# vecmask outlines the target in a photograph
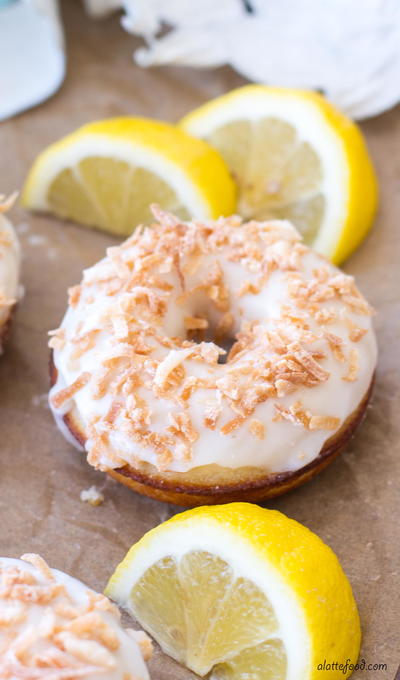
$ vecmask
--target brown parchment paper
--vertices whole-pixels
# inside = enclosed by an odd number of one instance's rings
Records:
[[[80,281],[81,271],[101,257],[112,237],[49,218],[34,216],[15,206],[11,214],[23,247],[23,283],[27,291],[17,310],[9,345],[0,362],[0,555],[15,556],[37,550],[51,563],[100,590],[129,547],[149,529],[177,512],[177,508],[141,497],[96,473],[57,431],[47,407],[48,371],[47,331],[58,326],[65,309],[67,287]],[[374,396],[365,421],[343,455],[311,483],[269,504],[303,523],[320,535],[337,553],[351,581],[360,609],[363,631],[362,657],[369,663],[387,663],[387,671],[356,671],[354,679],[394,679],[400,660],[398,633],[400,540],[399,522],[400,428],[400,354],[399,350],[400,284],[400,107],[362,125],[380,178],[381,206],[376,226],[366,241],[345,265],[378,312],[375,320],[380,352]],[[135,40],[120,29],[118,16],[97,23],[86,18],[78,1],[62,3],[68,54],[68,74],[59,94],[41,106],[0,125],[0,193],[20,188],[31,163],[41,148],[91,119],[124,114],[146,115],[174,121],[196,105],[245,82],[230,70],[198,71],[181,68],[142,70],[131,63]],[[150,665],[154,680],[183,680],[194,676],[157,651]],[[94,508],[80,501],[80,491],[94,484],[103,490],[105,503]]]

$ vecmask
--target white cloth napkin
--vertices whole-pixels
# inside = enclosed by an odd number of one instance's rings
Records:
[[[361,119],[375,115],[389,108],[400,100],[400,0],[295,0],[84,0],[86,10],[95,18],[119,9],[125,10],[121,22],[124,29],[145,39],[145,45],[134,52],[135,62],[144,67],[171,63],[206,68],[229,64],[250,80],[268,84],[320,90],[350,117]],[[55,92],[63,80],[65,71],[65,54],[57,0],[13,0],[7,7],[2,4],[11,0],[0,0],[0,120],[39,103]]]
[[[148,66],[171,63],[202,67],[218,66],[227,63],[251,80],[268,84],[322,90],[336,105],[353,118],[360,119],[376,115],[400,101],[400,0],[394,0],[288,0],[198,0],[192,3],[185,0],[121,0],[120,5],[126,10],[122,23],[126,30],[143,37],[148,47],[137,49],[133,57],[139,65]],[[171,28],[167,33],[161,30],[166,24]]]

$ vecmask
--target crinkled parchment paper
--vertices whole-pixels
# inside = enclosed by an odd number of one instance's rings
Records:
[[[23,278],[26,293],[16,312],[12,336],[5,355],[0,360],[0,554],[14,556],[38,550],[52,566],[63,569],[100,590],[130,545],[149,529],[173,514],[176,508],[138,496],[91,469],[80,454],[67,444],[55,427],[46,404],[48,351],[45,332],[57,326],[65,310],[67,287],[79,281],[82,269],[96,261],[113,241],[112,237],[49,218],[33,216],[16,207],[10,215],[17,227],[24,251]],[[358,252],[346,263],[345,270],[355,275],[360,286],[377,311],[376,322],[380,351],[375,392],[366,419],[345,453],[310,484],[270,504],[316,531],[337,553],[353,585],[361,614],[364,636],[362,654],[367,663],[387,663],[387,671],[359,671],[353,676],[359,680],[393,679],[400,661],[398,646],[399,615],[398,610],[400,549],[399,524],[400,429],[400,361],[399,357],[400,291],[400,108],[362,125],[381,179],[381,210],[374,230]],[[86,19],[77,2],[64,3],[69,72],[61,91],[42,106],[0,125],[0,193],[20,188],[31,161],[44,146],[88,120],[122,114],[149,115],[173,121],[198,104],[244,82],[236,75],[224,69],[210,72],[176,68],[141,70],[131,64],[132,39],[120,30],[117,17],[98,23]],[[193,676],[157,651],[150,666],[156,680],[182,680]],[[96,483],[106,497],[103,504],[95,508],[79,500],[80,492]]]

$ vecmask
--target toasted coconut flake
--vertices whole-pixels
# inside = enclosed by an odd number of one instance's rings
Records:
[[[345,361],[345,357],[343,349],[343,341],[340,337],[336,335],[331,333],[325,332],[324,335],[328,342],[333,354],[338,361],[343,362]]]
[[[353,312],[358,313],[364,315],[371,316],[373,313],[373,308],[367,303],[365,299],[360,296],[356,295],[344,295],[343,300]]]
[[[101,329],[93,329],[85,333],[76,335],[75,337],[71,339],[71,344],[74,346],[69,357],[73,361],[80,358],[84,354],[95,346],[96,338]]]
[[[261,292],[261,287],[247,280],[243,283],[239,289],[238,294],[239,297],[241,297],[248,294],[257,295]]]
[[[50,608],[44,609],[43,615],[40,620],[38,627],[38,633],[40,638],[51,638],[55,631],[56,625],[56,618],[54,610]],[[34,658],[36,662],[36,654]]]
[[[55,579],[51,570],[45,561],[40,555],[32,553],[27,553],[23,555],[22,554],[21,559],[31,564],[39,570],[47,581],[54,581]]]
[[[142,258],[135,260],[134,265],[135,270],[140,272],[149,270],[150,269],[161,264],[162,262],[162,256],[158,253],[149,253],[148,255],[144,255]]]
[[[92,392],[92,398],[96,400],[104,397],[107,392],[111,379],[110,369],[106,368],[102,368],[97,372]]]
[[[175,370],[179,365],[194,353],[195,349],[194,347],[188,347],[190,348],[179,350],[171,350],[163,361],[158,364],[154,380],[154,384],[158,387],[163,387],[167,380],[171,372]]]
[[[275,404],[276,415],[275,420],[286,420],[293,423],[295,425],[299,425],[311,431],[318,430],[336,430],[340,425],[340,419],[334,416],[320,415],[314,415],[303,408],[301,401],[296,401],[289,409],[279,404]]]
[[[120,613],[116,605],[114,604],[104,595],[91,590],[87,590],[86,592],[88,600],[88,610],[98,610],[106,612],[110,612],[115,617],[119,620],[120,618]]]
[[[295,418],[297,423],[302,425],[304,427],[308,429],[311,415],[310,412],[304,409],[301,400],[297,400],[289,409]]]
[[[175,229],[178,225],[182,224],[178,217],[167,211],[163,209],[157,204],[150,204],[150,209],[155,219],[160,223],[170,228]]]
[[[300,401],[298,401],[289,408],[287,408],[278,403],[274,404],[276,415],[274,419],[276,421],[286,420],[296,425],[303,427],[307,430],[309,424],[310,416],[309,412],[303,409]]]
[[[308,428],[312,431],[315,430],[337,430],[339,427],[341,422],[339,418],[332,416],[322,415],[313,415],[310,419]]]
[[[78,306],[81,296],[82,290],[82,286],[80,285],[76,285],[74,286],[69,288],[68,291],[69,300],[69,304],[72,308],[76,308]]]
[[[72,634],[67,631],[63,631],[56,635],[56,642],[60,644],[61,648],[84,663],[102,667],[108,670],[113,670],[116,666],[116,660],[110,652],[97,642],[92,640],[83,640]]]
[[[256,419],[251,419],[249,423],[249,429],[251,433],[252,434],[257,438],[261,440],[265,438],[265,426],[260,420]]]
[[[180,398],[182,402],[188,401],[193,393],[199,387],[201,383],[200,379],[194,376],[188,376],[183,381],[182,389],[180,393]]]
[[[213,364],[217,363],[219,356],[222,356],[226,354],[226,351],[217,345],[211,342],[203,342],[198,344],[196,349],[195,354],[196,355],[200,354],[201,358],[208,364]]]
[[[267,331],[267,338],[269,343],[275,351],[279,354],[283,354],[287,352],[287,347],[288,343],[287,339],[283,337],[279,331]]]
[[[348,329],[349,338],[351,341],[356,343],[360,341],[368,331],[364,328],[357,326],[348,315],[345,315],[345,322]]]
[[[104,620],[98,612],[89,612],[79,616],[68,624],[68,631],[79,637],[88,638],[93,638],[103,646],[112,651],[116,651],[120,645],[119,638],[112,628]]]
[[[0,613],[0,632],[2,628],[8,628],[8,627],[23,623],[26,619],[27,615],[24,607],[22,603],[18,601],[13,601],[1,604]]]
[[[242,425],[245,420],[246,419],[242,416],[237,416],[226,423],[221,429],[221,433],[225,435],[229,434],[233,431],[237,429]]]
[[[324,382],[328,379],[330,374],[321,367],[313,358],[311,353],[306,351],[296,342],[290,344],[288,348],[289,352],[292,352],[294,357],[299,364],[313,377],[320,382]]]
[[[337,315],[335,309],[331,308],[325,308],[327,307],[319,309],[318,307],[314,312],[313,310],[313,315],[318,324],[327,325],[333,323],[336,319]]]
[[[277,395],[279,398],[284,396],[293,392],[297,389],[296,382],[289,379],[289,380],[280,378],[275,381],[275,387],[277,391]],[[290,373],[289,376],[290,378]]]
[[[51,349],[62,350],[66,343],[66,333],[64,328],[59,328],[54,330],[49,331],[48,336],[49,334],[50,338],[48,345]]]
[[[167,428],[169,432],[182,437],[191,443],[195,442],[199,437],[198,431],[194,428],[189,415],[187,412],[176,413],[169,413],[169,418],[171,425]]]
[[[184,322],[186,330],[192,330],[207,329],[209,325],[207,319],[201,317],[197,317],[187,316],[189,317],[185,317]]]
[[[208,429],[214,430],[216,427],[219,418],[222,412],[222,407],[220,402],[216,401],[209,401],[205,407],[204,416],[204,420],[203,420],[205,427],[210,428]]]
[[[19,583],[14,585],[5,593],[0,589],[0,598],[7,596],[11,599],[15,599],[27,603],[34,603],[42,605],[46,605],[59,596],[59,595],[64,593],[64,586],[57,584],[51,584],[44,586],[27,584],[23,583]]]
[[[215,335],[216,341],[220,341],[224,339],[231,333],[234,322],[234,318],[231,312],[225,312],[219,320],[217,324]]]
[[[105,417],[105,422],[111,425],[113,425],[124,408],[123,402],[116,399],[114,399],[111,404],[111,406]],[[132,410],[132,404],[128,401],[130,397],[135,399],[135,406],[137,399],[132,395],[128,395],[127,402],[127,409]]]
[[[83,372],[71,385],[61,390],[52,396],[51,399],[52,405],[57,409],[61,408],[65,402],[72,398],[75,394],[86,386],[89,382],[91,378],[91,374],[88,372]]]
[[[189,294],[203,290],[214,304],[216,308],[223,312],[229,311],[230,306],[229,293],[224,281],[224,275],[223,270],[218,260],[213,266],[204,279],[202,283],[195,287],[192,291],[188,291]]]
[[[6,232],[0,232],[0,248],[4,248],[4,249],[8,248],[12,245],[13,241],[12,240],[11,235]],[[0,250],[0,256],[4,255],[3,254]]]
[[[111,262],[118,278],[122,280],[130,278],[132,272],[129,264],[125,261],[124,256],[124,250],[117,246],[107,248],[106,252],[107,256]]]
[[[118,340],[124,341],[128,338],[129,334],[129,326],[126,317],[122,314],[112,314],[111,318],[113,333]]]
[[[359,355],[357,349],[351,349],[349,354],[348,369],[347,373],[341,378],[344,380],[350,382],[357,380],[359,369]]]

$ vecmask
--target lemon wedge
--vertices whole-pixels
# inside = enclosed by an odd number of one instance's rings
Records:
[[[377,204],[377,181],[365,142],[359,128],[341,113],[323,97],[314,92],[256,85],[249,85],[213,100],[184,117],[180,125],[189,133],[207,141],[215,147],[225,159],[238,186],[239,194],[238,212],[245,218],[286,218],[294,223],[307,243],[336,263],[343,261],[361,242],[371,227]]]
[[[88,124],[49,147],[40,154],[29,173],[22,196],[22,203],[30,209],[47,212],[121,235],[129,235],[137,225],[151,221],[150,204],[154,202],[184,219],[197,218],[212,219],[235,212],[235,188],[224,161],[216,151],[203,141],[192,137],[177,127],[163,122],[137,118],[122,117]]]
[[[106,594],[131,613],[157,641],[165,652],[202,677],[210,673],[213,680],[316,680],[327,676],[319,667],[327,660],[343,664],[356,664],[360,643],[360,627],[358,613],[350,585],[334,553],[313,533],[297,522],[278,512],[245,503],[235,503],[227,505],[202,507],[179,514],[149,532],[130,550],[109,581]],[[329,673],[331,679],[349,677],[350,669],[344,673],[343,668]]]

